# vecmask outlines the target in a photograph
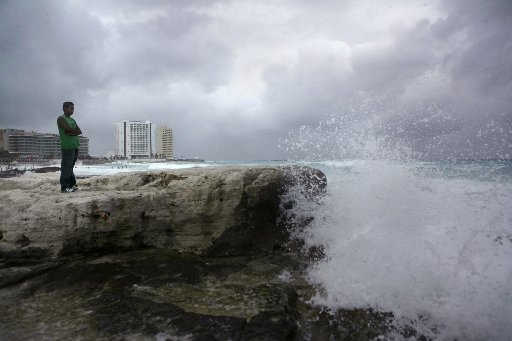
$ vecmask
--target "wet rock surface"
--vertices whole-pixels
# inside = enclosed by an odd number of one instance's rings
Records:
[[[325,191],[326,179],[321,172],[304,167],[284,168],[239,168],[196,169],[168,172],[127,174],[116,176],[90,178],[80,182],[80,193],[65,196],[56,192],[59,180],[50,177],[0,183],[1,202],[0,279],[0,340],[327,340],[369,340],[390,331],[391,314],[367,310],[350,310],[328,313],[321,307],[314,306],[308,301],[319,291],[305,281],[305,272],[310,263],[323,257],[323,248],[301,251],[300,241],[290,239],[290,230],[302,228],[311,222],[311,217],[297,223],[286,212],[297,204],[284,195],[292,186],[311,200]]]
[[[306,264],[292,255],[274,254],[265,256],[207,257],[158,249],[153,249],[77,259],[27,280],[20,285],[6,287],[0,291],[0,309],[4,312],[0,318],[0,339],[11,340],[70,339],[101,340],[153,340],[158,337],[162,340],[364,340],[377,336],[384,331],[387,316],[362,310],[358,311],[339,312],[336,317],[306,303],[315,290],[304,281],[302,275]]]

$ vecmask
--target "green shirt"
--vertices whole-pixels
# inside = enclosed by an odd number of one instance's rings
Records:
[[[62,128],[59,127],[59,131],[61,146],[62,149],[75,149],[79,148],[79,138],[80,137],[76,136],[67,135]],[[76,129],[77,125],[74,119],[65,115],[60,116],[65,120],[70,128]]]

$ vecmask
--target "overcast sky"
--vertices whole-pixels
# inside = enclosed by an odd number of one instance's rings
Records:
[[[378,1],[373,0],[315,1],[304,0],[214,1],[142,1],[0,0],[0,126],[56,132],[56,118],[62,111],[62,101],[75,101],[75,118],[90,141],[92,155],[113,151],[114,121],[126,119],[152,120],[155,124],[166,124],[174,129],[176,152],[180,155],[214,159],[276,159],[288,156],[278,145],[278,141],[303,125],[313,126],[333,115],[342,115],[359,100],[372,102],[372,114],[391,127],[400,126],[406,131],[393,137],[415,140],[427,145],[432,136],[439,136],[431,153],[441,156],[451,154],[479,157],[512,156],[512,1],[508,0],[400,0]],[[426,125],[420,121],[426,117],[439,117],[439,112],[454,120],[455,129],[443,129],[444,121]],[[381,109],[376,98],[384,98]],[[428,132],[417,132],[423,125]],[[437,111],[427,110],[433,104]],[[363,110],[358,115],[369,114]]]

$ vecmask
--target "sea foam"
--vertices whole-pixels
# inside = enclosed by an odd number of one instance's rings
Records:
[[[457,165],[438,165],[431,163],[355,160],[348,162],[327,162],[314,164],[326,172],[328,179],[328,194],[314,210],[315,219],[304,235],[308,245],[323,244],[326,248],[326,259],[312,266],[309,272],[310,281],[323,288],[325,293],[314,298],[315,302],[334,309],[359,307],[393,311],[397,325],[412,325],[417,331],[435,339],[504,340],[512,335],[512,187],[512,181],[504,181],[503,178],[483,180],[474,174],[492,171],[492,167],[469,163],[464,166],[466,172],[456,171]]]

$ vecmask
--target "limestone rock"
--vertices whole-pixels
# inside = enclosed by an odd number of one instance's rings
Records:
[[[94,177],[79,181],[80,191],[73,193],[59,193],[57,174],[32,174],[34,176],[0,180],[0,267],[15,263],[21,265],[55,260],[60,257],[97,252],[108,253],[147,248],[161,248],[204,255],[245,255],[271,251],[285,240],[287,231],[275,223],[280,214],[280,195],[291,185],[296,174],[301,174],[302,184],[312,171],[308,168],[230,167],[215,168],[211,167],[171,171],[165,172],[128,173],[111,176]],[[309,181],[321,182],[315,177]]]

